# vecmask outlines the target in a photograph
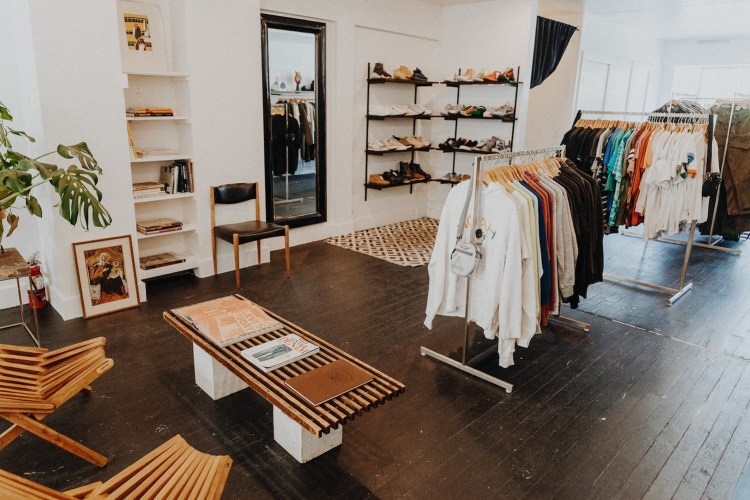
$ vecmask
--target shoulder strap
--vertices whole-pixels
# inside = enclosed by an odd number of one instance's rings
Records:
[[[473,189],[473,185],[474,179],[472,179],[468,187],[467,195],[457,229],[457,239],[459,242],[462,238],[464,228],[464,224],[466,220],[469,205]]]

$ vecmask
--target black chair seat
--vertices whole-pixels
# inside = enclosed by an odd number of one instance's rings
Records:
[[[283,236],[285,232],[285,227],[279,225],[262,221],[250,221],[246,222],[221,225],[214,227],[214,236],[230,243],[233,243],[234,234],[238,234],[239,244],[255,241],[274,236]]]

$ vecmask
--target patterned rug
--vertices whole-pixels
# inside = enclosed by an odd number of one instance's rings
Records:
[[[417,267],[429,263],[436,236],[439,220],[426,217],[369,229],[330,238],[324,241],[330,244],[351,250],[395,264],[407,267]]]

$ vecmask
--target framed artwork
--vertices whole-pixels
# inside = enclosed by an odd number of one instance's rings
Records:
[[[118,0],[118,25],[123,71],[128,72],[167,72],[168,70],[165,42],[159,5],[155,3],[130,0]]]
[[[73,248],[84,319],[138,306],[140,302],[131,239],[130,235],[114,237],[84,242],[73,243]]]

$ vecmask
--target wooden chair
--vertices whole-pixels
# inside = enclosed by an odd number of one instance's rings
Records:
[[[104,346],[107,339],[100,337],[52,351],[42,348],[31,348],[0,344],[0,417],[12,423],[11,427],[0,435],[0,450],[26,431],[29,432],[78,456],[100,467],[106,464],[107,458],[82,445],[76,441],[55,431],[40,422],[44,417],[54,412],[67,401],[81,391],[91,391],[90,384],[113,366],[113,361],[105,357]]]
[[[260,213],[258,183],[243,183],[227,184],[210,188],[211,210],[212,244],[214,274],[217,274],[217,259],[216,242],[217,238],[233,244],[234,249],[236,288],[240,289],[239,245],[255,241],[257,245],[258,265],[261,265],[261,240],[284,235],[285,242],[286,276],[290,278],[289,229],[287,225],[282,226],[277,224],[264,222],[259,220]],[[255,215],[253,220],[232,224],[216,225],[215,210],[215,204],[234,204],[254,200],[255,200]]]
[[[230,456],[217,456],[201,453],[190,446],[181,436],[177,435],[106,482],[98,482],[61,493],[28,480],[0,470],[0,498],[67,499],[142,499],[146,498],[187,499],[219,499],[224,489],[232,462]]]

